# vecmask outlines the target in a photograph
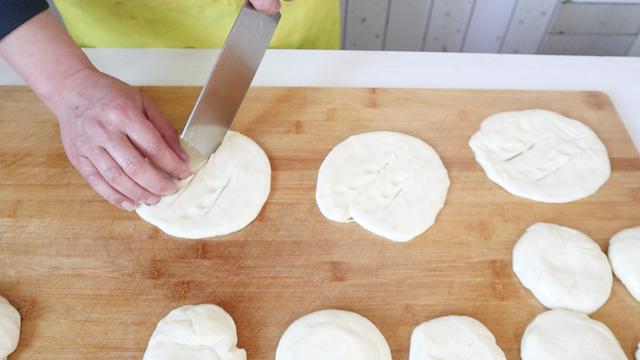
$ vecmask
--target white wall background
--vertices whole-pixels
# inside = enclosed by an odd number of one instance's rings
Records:
[[[342,43],[344,49],[457,52],[502,53],[531,53],[577,55],[640,56],[640,0],[340,0],[342,11]]]
[[[422,51],[504,53],[532,53],[582,55],[640,56],[640,0],[583,0],[579,1],[545,0],[341,0],[343,9],[343,45],[344,49]]]

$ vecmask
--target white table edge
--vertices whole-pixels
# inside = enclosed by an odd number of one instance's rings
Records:
[[[459,89],[575,90],[600,91],[609,95],[637,148],[640,149],[640,58],[626,57],[527,55],[376,51],[312,50],[268,50],[253,83],[254,86],[288,87],[381,87]],[[103,49],[84,49],[91,60],[99,69],[133,85],[147,85],[197,86],[203,84],[218,53],[217,49]],[[0,59],[0,85],[18,85],[24,82]]]

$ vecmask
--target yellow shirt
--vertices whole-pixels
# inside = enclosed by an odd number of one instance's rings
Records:
[[[82,47],[140,47],[173,48],[218,48],[222,46],[242,4],[243,0],[54,0],[70,35]],[[271,43],[272,48],[336,49],[340,47],[340,25],[339,0],[296,0],[282,2],[282,17]]]

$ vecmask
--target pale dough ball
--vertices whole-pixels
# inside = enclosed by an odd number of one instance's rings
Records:
[[[293,322],[287,329],[281,338],[277,347],[275,360],[391,360],[391,352],[385,339],[375,325],[361,315],[352,312],[337,310],[321,310],[306,315]]]
[[[470,359],[479,360],[506,360],[505,354],[498,346],[493,335],[482,323],[475,319],[467,316],[444,316],[427,321],[416,327],[411,336],[409,360],[466,360]]]
[[[185,146],[190,156],[190,165],[194,170],[194,175],[179,183],[180,190],[174,195],[163,197],[160,202],[152,206],[140,205],[136,210],[140,217],[169,234],[177,237],[193,239],[225,235],[242,229],[256,218],[267,199],[270,191],[271,171],[269,160],[263,150],[249,138],[237,132],[229,131],[218,149],[206,162],[194,151]]]
[[[546,110],[526,110],[500,113],[490,116],[482,122],[480,130],[471,137],[469,144],[475,155],[476,160],[490,179],[514,195],[532,200],[551,203],[565,203],[584,198],[596,192],[609,178],[611,170],[606,147],[591,129],[580,122]]]
[[[558,309],[547,311],[537,316],[527,327],[521,341],[521,360],[623,360],[628,360],[619,343],[609,328],[602,323],[591,319],[586,314],[565,310]]]
[[[640,301],[640,226],[632,228],[626,229],[619,232],[612,237],[609,243],[608,256],[614,273],[621,281],[636,300]]]
[[[354,221],[369,231],[394,241],[408,241],[426,231],[434,222],[445,201],[450,182],[445,168],[438,154],[427,144],[418,138],[395,132],[369,132],[350,137],[333,148],[322,163],[318,173],[316,196],[317,203],[322,214],[329,219],[338,222],[347,222]]]
[[[528,228],[524,234],[517,242],[513,250],[513,270],[523,285],[530,290],[537,299],[545,306],[552,309],[561,308],[587,313],[592,313],[605,304],[611,293],[613,277],[606,255],[602,252],[597,243],[584,234],[576,230],[558,225],[545,223],[536,223]]]
[[[0,296],[0,359],[4,359],[16,349],[19,341],[21,322],[20,314],[18,312],[4,297]]]
[[[173,310],[159,322],[151,337],[143,359],[148,360],[246,360],[245,350],[237,348],[237,337],[235,324],[231,316],[218,306],[209,304],[201,305],[189,305],[180,307]]]

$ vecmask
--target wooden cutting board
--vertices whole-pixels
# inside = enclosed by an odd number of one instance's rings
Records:
[[[594,92],[486,91],[383,89],[253,88],[232,127],[253,138],[268,154],[273,169],[272,192],[258,219],[243,230],[229,236],[199,241],[180,240],[166,235],[132,214],[116,209],[96,195],[66,160],[53,117],[28,89],[17,87],[2,87],[0,91],[0,290],[19,310],[23,318],[21,344],[12,359],[140,359],[155,325],[169,310],[185,304],[216,303],[228,311],[237,322],[240,346],[246,348],[250,359],[273,359],[280,335],[293,320],[312,311],[329,307],[355,311],[369,318],[387,338],[395,359],[406,359],[411,331],[421,322],[441,315],[464,314],[477,318],[491,330],[510,359],[518,359],[520,339],[527,324],[545,309],[521,286],[511,270],[512,245],[529,225],[538,221],[552,222],[582,230],[606,249],[609,238],[619,230],[640,224],[640,158],[606,94]],[[416,136],[431,144],[442,158],[452,180],[447,201],[433,228],[409,243],[395,243],[373,235],[357,225],[332,223],[319,214],[314,197],[317,169],[331,148],[350,135],[373,130],[393,130]],[[613,170],[611,178],[594,196],[572,203],[559,205],[538,203],[514,197],[487,179],[466,143],[484,118],[496,112],[543,107],[583,121],[597,133],[608,148]],[[630,358],[640,338],[640,306],[616,278],[610,300],[593,317],[610,326]],[[142,89],[178,128],[183,124],[197,95],[198,88],[160,87]]]

